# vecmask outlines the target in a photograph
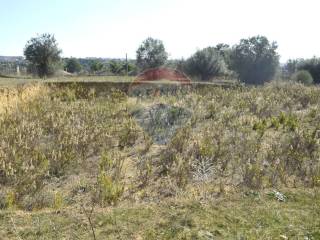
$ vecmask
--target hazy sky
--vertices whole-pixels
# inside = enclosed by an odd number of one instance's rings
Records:
[[[54,33],[64,57],[101,57],[124,58],[126,51],[130,58],[135,58],[135,52],[141,42],[149,36],[162,39],[171,58],[189,57],[196,50],[205,47],[215,45],[222,42],[232,45],[236,43],[241,39],[256,35],[264,35],[272,41],[277,41],[282,62],[290,58],[320,56],[320,0],[201,0],[0,0],[0,55],[22,55],[25,44],[30,38],[42,33]]]

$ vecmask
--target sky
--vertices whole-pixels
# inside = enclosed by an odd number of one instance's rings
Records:
[[[127,52],[129,58],[135,59],[137,49],[144,39],[151,37],[162,40],[171,59],[187,58],[197,50],[209,46],[213,46],[219,43],[225,43],[231,45],[237,44],[241,39],[264,34],[269,40],[278,42],[278,51],[282,62],[294,58],[309,58],[315,56],[320,57],[320,33],[319,29],[320,17],[320,0],[314,0],[155,0],[0,0],[0,55],[9,56],[23,56],[23,48],[29,39],[43,33],[49,33],[54,34],[65,57],[91,57],[124,58]]]

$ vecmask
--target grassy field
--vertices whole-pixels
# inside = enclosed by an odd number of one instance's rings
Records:
[[[266,193],[254,194],[240,194],[228,196],[222,196],[209,201],[175,200],[170,200],[159,203],[151,203],[123,205],[107,208],[95,208],[92,215],[92,219],[97,239],[319,239],[320,235],[319,214],[319,207],[320,201],[318,193],[311,191],[296,191],[290,190],[284,193],[288,195],[288,201],[284,203],[275,200]],[[10,211],[4,211],[0,213],[0,233],[8,239],[93,239],[88,219],[82,208],[66,208],[60,211],[52,210],[45,210],[32,212]]]
[[[39,80],[27,78],[19,78],[7,76],[0,75],[0,87],[14,87],[20,84],[30,83],[32,82],[36,82]]]
[[[0,75],[0,87],[14,87],[21,84],[32,83],[54,82],[129,82],[133,81],[134,77],[120,76],[79,76],[71,77],[73,76],[64,77],[60,77],[52,78],[45,80],[37,78],[27,77],[4,76]]]
[[[68,82],[95,82],[99,83],[104,82],[121,82],[125,83],[135,81],[133,80],[137,77],[131,76],[72,76],[60,77],[50,78],[46,80],[37,78],[33,78],[29,76],[21,77],[0,75],[0,87],[14,87],[21,84],[32,83],[45,83]],[[236,82],[233,80],[226,80],[218,79],[220,80],[216,80],[211,83],[204,83],[207,84],[233,84]],[[166,80],[161,80],[163,81],[156,81],[156,83],[172,84],[174,82]],[[205,84],[202,82],[195,82],[198,84]]]
[[[86,89],[76,84],[63,88],[38,84],[27,85],[21,88],[11,87],[0,91],[0,239],[320,239],[320,88],[296,84],[272,83],[262,87],[205,88],[177,91],[173,94],[153,94],[135,97],[116,89],[104,95],[97,95],[94,89]]]

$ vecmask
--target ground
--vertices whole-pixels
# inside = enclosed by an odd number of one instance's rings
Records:
[[[93,222],[97,239],[319,239],[320,235],[319,210],[320,199],[318,194],[311,191],[295,191],[283,192],[288,195],[288,202],[280,202],[264,193],[258,194],[236,194],[217,197],[213,200],[202,199],[202,201],[188,200],[181,201],[177,200],[171,200],[159,203],[121,205],[114,207],[94,209]],[[35,239],[93,239],[88,220],[80,208],[68,208],[58,211],[49,209],[34,212],[8,211],[0,212],[0,233],[8,239]]]
[[[239,86],[229,87],[213,86],[202,88],[185,88],[168,91],[169,86],[141,95],[128,95],[121,88],[105,92],[75,84],[57,88],[39,83],[30,84],[30,78],[28,85],[17,87],[12,83],[10,88],[2,87],[0,94],[0,128],[1,132],[0,155],[0,239],[320,239],[320,161],[320,124],[320,89],[297,84],[273,83],[258,88]]]

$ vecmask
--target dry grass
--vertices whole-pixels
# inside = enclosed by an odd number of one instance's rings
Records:
[[[220,87],[166,95],[131,97],[116,89],[108,95],[97,97],[95,92],[76,85],[63,89],[48,88],[40,84],[3,90],[0,94],[0,132],[0,209],[0,236],[25,239],[87,239],[93,235],[81,205],[95,206],[92,218],[98,239],[271,239],[279,238],[319,239],[320,204],[319,199],[320,170],[319,153],[320,88],[300,85],[273,84],[257,88],[241,88],[225,89]],[[274,189],[285,195],[285,202],[278,201]],[[170,140],[163,142],[154,141],[156,136],[166,136]],[[173,129],[175,134],[167,133],[166,129]]]
[[[126,76],[78,76],[60,77],[56,77],[45,80],[37,78],[25,77],[27,78],[19,78],[11,77],[9,78],[0,76],[0,87],[14,87],[18,85],[21,85],[29,83],[53,82],[130,82],[134,80],[134,77]]]
[[[95,208],[93,214],[93,224],[97,239],[144,239],[148,240],[155,239],[207,239],[319,239],[320,235],[319,214],[319,193],[291,189],[285,193],[288,197],[288,202],[282,203],[268,196],[268,192],[255,193],[251,192],[233,195],[225,195],[208,202],[204,201],[181,200],[177,201],[169,200],[161,203],[125,204],[109,208]],[[66,208],[58,212],[53,210],[46,210],[28,213],[16,211],[4,211],[0,213],[0,232],[5,239],[17,239],[19,235],[21,239],[93,239],[89,224],[84,212],[80,208]],[[14,222],[17,230],[13,229],[11,218]]]
[[[10,114],[15,111],[16,111],[21,107],[27,107],[27,105],[30,101],[34,101],[35,98],[39,97],[39,95],[44,95],[48,94],[48,89],[38,84],[33,84],[35,85],[31,85],[24,87],[23,86],[15,88],[8,88],[4,87],[0,88],[0,116],[4,116],[6,114]]]

